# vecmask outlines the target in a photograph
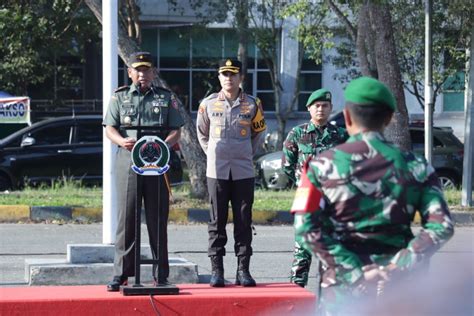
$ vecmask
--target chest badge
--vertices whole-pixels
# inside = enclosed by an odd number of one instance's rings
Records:
[[[132,124],[131,123],[131,117],[130,116],[126,116],[124,119],[124,123],[128,125]]]

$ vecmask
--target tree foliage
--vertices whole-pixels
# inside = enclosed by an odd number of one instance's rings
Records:
[[[87,42],[98,41],[98,24],[84,5],[82,1],[64,0],[56,0],[52,1],[44,0],[26,0],[20,1],[8,0],[1,2],[0,7],[0,58],[0,88],[16,95],[28,95],[28,89],[31,85],[40,84],[55,73],[59,73],[62,77],[58,79],[65,85],[69,82],[73,83],[77,78],[67,71],[67,67],[54,63],[57,58],[65,55],[82,57],[83,47]]]
[[[465,71],[466,50],[469,46],[469,33],[474,23],[474,7],[471,0],[459,1],[433,1],[432,29],[433,39],[432,43],[433,81],[433,105],[445,86],[447,81],[460,71]],[[390,8],[399,65],[401,70],[404,87],[407,91],[415,96],[422,108],[424,108],[424,76],[425,16],[424,1],[418,0],[401,1],[392,0],[384,1]],[[354,55],[360,44],[357,26],[364,22],[369,21],[367,17],[360,19],[358,13],[364,1],[327,1],[334,4],[333,10],[339,18],[339,22],[335,26],[335,30],[344,28],[345,32],[339,35],[346,38],[337,44],[336,55],[330,56],[329,60],[339,67],[347,69],[346,73],[336,75],[341,82],[345,82],[359,75],[366,66],[373,76],[377,77],[375,61],[369,51],[366,60],[355,60]],[[456,84],[464,84],[454,79],[449,82]]]
[[[433,104],[435,104],[436,98],[442,91],[448,78],[452,78],[459,71],[465,71],[466,55],[466,50],[469,46],[469,34],[474,24],[474,7],[471,1],[433,1],[432,28],[432,53],[433,75]],[[392,1],[395,35],[399,53],[399,63],[401,68],[406,89],[415,96],[422,108],[424,108],[424,56],[425,34],[424,22],[425,18],[424,7],[419,1],[414,0],[402,2]],[[465,83],[461,82],[461,86]]]

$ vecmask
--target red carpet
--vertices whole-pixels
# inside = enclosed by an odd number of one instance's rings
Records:
[[[150,297],[151,296],[123,296],[118,292],[111,293],[106,291],[105,285],[97,286],[54,286],[30,287],[0,288],[0,315],[78,315],[82,316],[89,315],[197,315],[201,316],[218,315],[314,315],[316,298],[314,294],[293,284],[283,283],[275,283],[271,284],[261,284],[254,288],[244,288],[240,286],[228,286],[218,289],[212,288],[207,284],[183,284],[177,285],[180,289],[180,294],[170,296],[166,295]]]

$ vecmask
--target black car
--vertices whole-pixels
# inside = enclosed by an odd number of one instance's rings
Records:
[[[103,129],[101,115],[83,115],[72,117],[59,117],[42,121],[20,130],[0,140],[0,191],[20,188],[26,184],[49,183],[53,180],[64,177],[68,179],[79,179],[86,183],[102,183],[102,135]],[[171,150],[169,175],[172,184],[177,184],[182,181],[183,173],[180,157]]]
[[[433,127],[433,150],[432,163],[444,189],[448,189],[460,187],[462,179],[463,157],[464,147],[460,140],[453,134],[453,130],[448,127]],[[256,163],[256,172],[257,184],[269,189],[284,189],[292,186],[292,184],[282,170],[282,165],[281,161],[283,153],[282,151],[272,152],[259,158]],[[413,151],[423,155],[424,149],[424,126],[419,124],[410,124],[409,128]],[[344,117],[341,111],[329,119],[330,123],[337,126],[345,127]],[[270,149],[273,144],[266,144]],[[270,135],[266,141],[273,139]]]

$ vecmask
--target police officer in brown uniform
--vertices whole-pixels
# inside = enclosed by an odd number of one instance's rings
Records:
[[[116,89],[110,100],[109,106],[103,123],[106,127],[106,135],[111,141],[119,146],[116,155],[116,178],[118,202],[118,222],[116,234],[114,266],[114,278],[107,286],[107,291],[118,291],[121,285],[126,284],[129,276],[135,276],[135,247],[134,243],[135,229],[135,214],[137,183],[137,176],[132,170],[131,151],[137,139],[137,130],[125,128],[136,126],[151,126],[164,129],[156,134],[170,146],[174,145],[180,138],[180,129],[184,122],[178,111],[177,103],[170,91],[152,84],[155,77],[151,53],[143,52],[131,54],[129,62],[128,75],[133,84]],[[166,175],[160,176],[142,176],[142,197],[144,202],[147,227],[153,258],[158,259],[159,264],[153,266],[153,274],[156,284],[166,284],[169,273],[167,242],[167,225],[169,210],[169,190],[165,179]],[[158,227],[158,216],[160,227]]]
[[[226,224],[228,219],[229,201],[232,207],[234,226],[234,248],[238,261],[236,284],[246,286],[255,286],[256,284],[249,272],[250,257],[252,253],[252,207],[254,196],[254,176],[253,157],[262,140],[263,132],[266,128],[262,107],[260,100],[244,93],[239,87],[243,78],[241,72],[241,63],[233,59],[227,59],[219,62],[218,76],[222,89],[219,93],[215,93],[203,100],[199,107],[197,118],[197,133],[200,144],[207,156],[207,179],[210,202],[210,220],[208,224],[209,243],[208,254],[211,260],[212,270],[210,285],[214,287],[224,287],[224,277],[223,258],[227,241]]]

